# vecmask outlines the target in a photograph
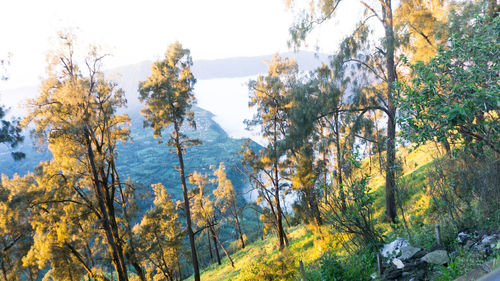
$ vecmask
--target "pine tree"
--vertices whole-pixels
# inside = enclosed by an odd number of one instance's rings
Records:
[[[178,262],[182,241],[182,235],[177,212],[169,194],[162,184],[155,184],[152,186],[155,197],[152,208],[146,213],[140,223],[134,227],[133,232],[141,259],[145,261],[147,280],[167,280],[172,281],[181,277],[181,272],[178,271]]]
[[[204,176],[199,173],[195,172],[190,176],[190,182],[197,187],[197,192],[193,196],[193,217],[198,227],[208,229],[213,239],[219,266],[221,263],[217,246],[218,244],[222,249],[230,261],[233,268],[234,268],[234,263],[231,257],[225,248],[222,242],[219,237],[217,226],[220,223],[216,216],[215,208],[213,200],[210,199],[210,194],[205,191],[206,186],[209,182],[206,175]]]
[[[258,156],[250,151],[243,152],[245,157],[245,164],[249,165],[254,171],[250,174],[251,180],[260,191],[261,197],[267,201],[273,214],[279,243],[279,249],[283,251],[286,242],[285,233],[283,226],[283,213],[281,205],[281,194],[286,184],[282,179],[280,175],[286,167],[286,161],[282,159],[284,152],[279,146],[279,142],[283,140],[288,129],[288,117],[286,116],[287,108],[291,107],[290,98],[291,92],[298,72],[298,68],[295,60],[281,59],[278,55],[274,55],[272,62],[269,63],[268,72],[267,76],[259,76],[256,80],[250,81],[249,85],[250,91],[250,99],[249,106],[258,109],[252,120],[247,120],[246,122],[249,128],[257,127],[267,142],[267,146],[262,150]],[[262,172],[267,176],[264,181],[258,173]],[[272,193],[266,188],[272,188]]]
[[[226,176],[224,163],[220,163],[218,168],[214,172],[215,180],[214,180],[217,184],[217,188],[212,191],[216,199],[215,205],[219,210],[224,217],[228,216],[232,218],[235,226],[235,232],[237,233],[241,243],[241,247],[245,249],[244,233],[243,235],[240,219],[241,212],[238,206],[238,202],[236,197],[236,193],[233,186],[231,181]]]
[[[146,117],[145,126],[149,126],[154,129],[154,137],[162,137],[162,130],[172,125],[173,129],[167,144],[175,148],[179,163],[178,170],[180,175],[183,192],[184,202],[184,209],[186,220],[186,228],[190,243],[193,268],[196,281],[200,280],[199,268],[195,242],[195,235],[192,228],[191,213],[186,180],[186,171],[184,164],[183,156],[187,147],[200,142],[189,138],[181,132],[183,126],[186,121],[195,128],[194,118],[194,114],[190,109],[195,100],[193,89],[196,80],[191,72],[192,60],[188,49],[183,49],[181,44],[177,42],[168,47],[164,60],[153,63],[151,70],[151,75],[144,81],[139,83],[140,101],[145,103],[145,108],[140,111]]]
[[[46,200],[35,202],[39,208],[48,210],[49,215],[38,217],[43,223],[36,227],[37,239],[56,240],[56,245],[72,255],[71,261],[79,264],[93,278],[104,278],[102,274],[96,274],[80,250],[86,249],[92,238],[105,241],[109,256],[120,281],[128,280],[127,268],[123,252],[123,243],[115,204],[120,188],[115,167],[116,158],[114,154],[117,142],[127,140],[129,132],[128,128],[129,116],[116,114],[116,110],[125,104],[123,92],[116,84],[105,79],[99,69],[105,56],[98,55],[98,48],[91,48],[85,62],[87,69],[80,69],[75,59],[75,38],[72,34],[60,33],[61,48],[51,53],[49,57],[48,76],[42,85],[39,97],[29,102],[27,117],[22,121],[25,126],[33,122],[35,135],[42,142],[47,142],[54,159],[39,169],[42,173],[38,186],[45,190]],[[35,259],[36,251],[48,249],[43,245],[54,245],[46,241],[40,244],[36,241],[30,258]],[[43,225],[53,223],[54,218],[61,222],[54,225],[61,228],[54,233],[54,229]],[[78,270],[71,271],[68,263],[67,278],[71,280]],[[76,237],[77,228],[81,228],[83,235]],[[51,190],[51,186],[57,186],[58,190]],[[102,228],[104,232],[98,232],[98,228]],[[69,235],[68,241],[64,235]],[[49,276],[54,272],[48,271]]]

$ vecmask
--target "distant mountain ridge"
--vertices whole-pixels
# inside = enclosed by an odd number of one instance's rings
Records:
[[[136,64],[120,67],[105,71],[111,80],[115,80],[124,91],[127,99],[127,108],[119,110],[130,115],[132,120],[131,137],[133,141],[125,144],[120,144],[118,148],[118,168],[123,178],[129,177],[135,182],[147,186],[153,183],[162,182],[172,193],[175,198],[180,198],[178,174],[174,168],[178,163],[174,153],[167,148],[165,143],[159,144],[157,139],[153,139],[153,131],[149,128],[143,128],[143,118],[139,112],[143,105],[139,102],[137,89],[139,81],[145,80],[150,74],[151,60]],[[236,188],[241,190],[244,184],[242,176],[238,173],[239,158],[234,154],[239,150],[245,139],[236,139],[230,138],[217,122],[213,120],[214,114],[201,108],[194,106],[195,115],[197,124],[197,130],[187,129],[187,134],[202,141],[202,145],[189,148],[186,153],[185,159],[188,172],[200,172],[210,174],[209,166],[224,162],[230,179],[234,182]],[[202,60],[194,62],[192,71],[198,80],[215,79],[221,79],[220,92],[229,78],[256,75],[267,72],[267,66],[263,60],[272,60],[272,55],[256,57],[244,57],[215,60]],[[27,159],[15,162],[10,158],[9,151],[4,147],[0,147],[0,173],[11,176],[15,173],[22,174],[33,170],[40,161],[49,160],[51,156],[50,152],[46,150],[41,153],[35,151],[32,140],[28,139],[18,148],[27,154]],[[319,66],[321,57],[326,58],[326,55],[319,56],[319,60],[313,52],[284,53],[282,57],[289,57],[296,56],[301,70],[307,71]],[[20,100],[37,95],[37,88],[31,87],[7,91],[1,94],[11,95]],[[23,114],[22,110],[13,113],[18,116]],[[261,147],[256,143],[252,143],[255,149]],[[112,76],[116,73],[121,73],[117,78]],[[163,135],[168,138],[168,131]],[[227,100],[213,102],[228,102]]]

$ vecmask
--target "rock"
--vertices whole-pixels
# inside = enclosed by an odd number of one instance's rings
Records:
[[[412,257],[415,259],[419,259],[426,255],[428,252],[424,250],[422,250],[418,252]]]
[[[421,250],[421,248],[417,248],[410,246],[406,246],[401,248],[401,254],[399,257],[399,258],[401,261],[405,261],[412,258],[413,256]]]
[[[396,267],[397,269],[401,269],[405,267],[404,263],[399,259],[398,258],[394,258],[393,260],[392,258],[392,262]]]
[[[484,236],[484,237],[481,242],[483,245],[488,246],[494,243],[497,239],[496,240],[496,235],[492,235],[488,236]]]
[[[410,245],[408,241],[402,238],[398,237],[397,239],[390,243],[385,245],[384,246],[381,251],[382,256],[386,258],[394,257],[398,255],[400,253],[400,249],[403,247],[410,246]]]
[[[421,259],[426,262],[431,264],[442,265],[447,263],[450,261],[447,251],[443,250],[437,250],[427,254],[423,257]]]
[[[464,246],[464,249],[469,250],[474,244],[473,240],[467,240],[467,241]]]
[[[385,275],[385,280],[391,280],[399,278],[401,276],[403,271],[400,269],[394,269],[396,270],[391,270],[386,272]]]
[[[464,244],[465,243],[470,239],[470,235],[464,232],[460,232],[458,235],[457,240],[460,244]]]

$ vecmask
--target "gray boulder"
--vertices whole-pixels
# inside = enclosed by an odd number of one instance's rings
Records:
[[[422,257],[422,260],[430,264],[442,265],[448,263],[450,260],[447,251],[443,250],[436,250],[434,251],[429,253]]]
[[[415,254],[421,250],[421,248],[419,248],[413,247],[409,245],[401,248],[401,254],[399,258],[401,261],[405,261],[411,259]]]

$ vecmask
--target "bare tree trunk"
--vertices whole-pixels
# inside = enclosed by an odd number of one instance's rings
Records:
[[[225,254],[228,258],[231,263],[231,264],[234,269],[235,265],[234,267],[234,262],[232,258],[231,258],[229,254],[226,250],[219,238],[216,232],[215,233],[215,229],[212,229],[215,240],[216,238],[218,242]]]
[[[284,231],[282,221],[282,211],[280,202],[279,181],[279,176],[278,165],[279,161],[276,148],[277,140],[277,125],[275,121],[274,126],[274,140],[273,147],[274,165],[273,169],[274,185],[274,194],[276,207],[277,231],[278,238],[279,242],[279,250],[282,251],[285,246],[284,235]]]
[[[336,138],[335,142],[337,155],[337,186],[339,191],[339,195],[341,202],[343,212],[346,208],[346,202],[343,184],[342,171],[343,162],[343,158],[340,143],[339,119],[339,117],[338,113],[335,113],[334,117]]]
[[[218,265],[221,265],[221,261],[219,252],[217,244],[217,240],[215,232],[212,227],[209,227],[213,241]]]
[[[185,213],[186,219],[186,227],[190,243],[192,261],[194,273],[195,281],[200,281],[200,274],[197,253],[196,249],[194,233],[192,229],[192,225],[190,209],[189,200],[186,181],[184,164],[183,157],[183,153],[181,145],[179,138],[179,130],[178,123],[174,122],[175,145],[178,158],[179,162],[179,171],[181,179],[182,186],[183,192]]]
[[[278,231],[277,231],[279,243],[279,247],[280,251],[284,249],[285,245],[284,240],[284,231],[282,221],[282,212],[280,202],[279,193],[279,189],[276,183],[275,188],[275,195],[274,193],[276,207],[277,225]],[[276,175],[277,173],[277,168],[276,170]]]
[[[238,233],[239,233],[239,237],[241,242],[242,248],[243,250],[245,247],[245,242],[244,244],[243,234],[241,229],[239,220],[238,215],[236,212],[235,217],[236,222]]]
[[[207,236],[208,245],[210,256],[210,260],[212,263],[213,259],[213,253],[211,243],[209,231],[206,232]]]
[[[395,156],[396,152],[395,147],[395,119],[396,109],[393,98],[393,83],[395,82],[396,78],[394,59],[394,34],[393,29],[392,6],[391,0],[384,0],[382,7],[385,32],[386,42],[386,62],[388,82],[387,93],[388,117],[387,130],[387,152],[386,175],[386,185],[385,189],[386,193],[386,214],[387,220],[394,223],[396,218],[395,187]]]
[[[92,179],[94,183],[94,190],[96,198],[98,202],[99,209],[102,217],[101,222],[106,236],[107,242],[110,247],[110,251],[112,258],[113,264],[117,273],[119,281],[128,281],[127,270],[124,261],[123,257],[123,253],[119,250],[118,241],[115,241],[115,236],[112,229],[107,207],[106,207],[104,190],[99,179],[99,175],[96,167],[94,157],[94,153],[92,149],[92,144],[90,139],[90,135],[87,131],[85,137],[86,141],[89,164],[91,165],[91,169]]]

